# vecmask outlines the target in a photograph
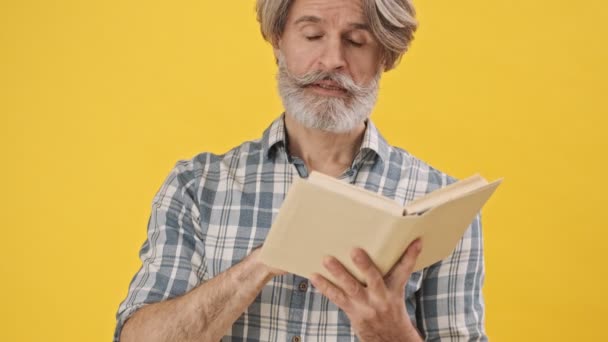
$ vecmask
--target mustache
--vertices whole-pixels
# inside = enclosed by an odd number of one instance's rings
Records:
[[[342,88],[353,97],[364,96],[377,87],[379,77],[376,76],[368,85],[359,85],[351,78],[349,76],[339,72],[329,71],[315,70],[300,76],[291,74],[287,68],[283,65],[282,67],[284,71],[295,85],[302,88],[309,86],[320,81],[332,81]]]

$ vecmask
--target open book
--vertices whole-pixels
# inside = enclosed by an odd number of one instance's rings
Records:
[[[451,254],[462,236],[482,207],[503,180],[499,180],[489,183],[478,175],[459,181],[414,200],[404,207],[397,202],[381,195],[313,171],[307,180],[297,178],[292,185],[264,243],[260,257],[267,265],[309,278],[312,273],[318,273],[330,280],[335,280],[322,265],[323,258],[328,255],[336,257],[355,277],[364,283],[364,277],[349,257],[353,247],[361,247],[367,252],[383,274],[387,273],[398,260],[411,242],[420,237],[422,241],[422,249],[414,270],[419,270],[443,259]]]

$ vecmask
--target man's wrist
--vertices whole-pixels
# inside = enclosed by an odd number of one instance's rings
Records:
[[[410,321],[398,325],[388,331],[384,331],[377,335],[371,331],[367,331],[363,333],[359,336],[362,342],[377,342],[384,341],[413,342],[423,341],[423,340],[420,334]]]
[[[245,257],[242,261],[237,267],[240,270],[234,274],[236,277],[236,281],[241,282],[247,281],[248,282],[263,283],[263,285],[270,281],[275,275],[275,274],[271,268],[259,260],[259,256],[260,250],[255,248],[252,253]]]
[[[409,320],[406,329],[405,337],[406,337],[405,341],[412,342],[422,341],[422,338],[419,332],[416,328]]]

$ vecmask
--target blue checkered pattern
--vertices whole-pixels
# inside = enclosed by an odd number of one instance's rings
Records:
[[[131,282],[127,297],[119,307],[114,341],[118,342],[121,329],[126,320],[142,306],[180,296],[236,264],[263,242],[295,177],[308,177],[304,162],[287,154],[284,116],[271,124],[260,139],[244,143],[222,155],[202,153],[190,160],[178,162],[154,198],[148,228],[148,236],[140,252],[142,266]],[[481,290],[484,277],[483,250],[479,215],[472,223],[455,250],[448,258],[412,275],[406,287],[406,306],[411,319],[428,341],[487,341],[484,326],[484,304]],[[276,277],[264,287],[260,294],[228,331],[222,341],[287,341],[298,335],[302,341],[357,341],[345,312],[331,303],[312,286],[300,286],[308,280],[292,274]],[[342,174],[341,179],[405,204],[420,196],[451,183],[454,179],[422,162],[405,151],[387,144],[369,120],[362,145],[351,167]]]

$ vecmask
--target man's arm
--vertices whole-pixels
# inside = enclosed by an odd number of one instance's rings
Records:
[[[259,249],[255,251],[239,263],[221,274],[202,284],[185,295],[166,301],[145,306],[133,315],[125,324],[121,334],[121,341],[126,342],[144,341],[148,342],[163,341],[218,341],[227,332],[230,327],[254,300],[263,287],[278,271],[271,269],[258,261]]]
[[[256,250],[224,272],[212,277],[208,269],[210,263],[206,258],[205,231],[200,218],[206,214],[198,208],[208,208],[212,203],[199,203],[198,192],[203,185],[197,176],[204,167],[192,161],[179,162],[167,178],[153,200],[151,215],[148,224],[147,238],[140,252],[142,266],[133,278],[126,297],[118,309],[114,341],[180,341],[220,339],[223,334],[227,333],[230,326],[251,303],[264,285],[276,272],[259,263]],[[122,332],[128,323],[127,331]]]

